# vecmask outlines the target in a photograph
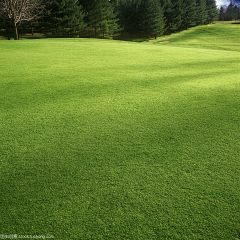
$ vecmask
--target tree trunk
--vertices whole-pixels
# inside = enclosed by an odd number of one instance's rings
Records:
[[[15,40],[19,40],[19,37],[16,23],[14,21],[13,25],[14,29]]]

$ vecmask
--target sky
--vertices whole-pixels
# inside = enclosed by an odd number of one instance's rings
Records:
[[[231,1],[227,0],[216,0],[218,6],[223,5],[229,5],[229,2]],[[240,0],[235,1],[239,3],[237,4],[240,5]]]
[[[228,0],[218,0],[216,1],[218,6],[223,5],[228,5]]]

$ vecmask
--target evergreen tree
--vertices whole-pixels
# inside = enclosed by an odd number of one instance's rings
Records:
[[[54,35],[65,37],[73,37],[80,34],[86,28],[86,24],[84,21],[84,16],[85,16],[82,10],[82,6],[80,5],[79,4],[77,0],[52,0],[52,1],[49,7],[49,14],[48,18],[44,20],[44,26],[46,31],[50,30],[53,34]]]
[[[173,9],[172,14],[172,19],[170,27],[171,30],[176,31],[180,29],[182,25],[183,19],[185,16],[185,11],[184,0],[172,0]]]
[[[207,18],[207,23],[212,23],[218,19],[218,12],[215,0],[206,0],[206,4]]]
[[[176,21],[174,13],[174,8],[173,4],[171,0],[158,0],[161,7],[162,7],[165,23],[165,27],[164,31],[166,32],[171,30],[174,29],[175,21]]]
[[[196,25],[196,17],[197,13],[196,0],[184,0],[184,5],[185,11],[182,20],[182,27],[185,29],[189,29],[187,28],[192,27]]]
[[[121,25],[122,29],[124,29],[125,32],[130,32],[134,34],[134,33],[139,32],[140,28],[141,17],[140,12],[140,8],[142,1],[140,0],[118,0],[116,6],[117,6],[119,21]]]
[[[197,25],[201,25],[205,23],[207,19],[206,3],[206,0],[197,0],[196,2],[197,6],[196,10],[197,8],[196,23]]]
[[[90,29],[94,29],[94,37],[96,37],[107,38],[105,37],[111,38],[118,35],[121,29],[119,24],[118,23],[117,13],[114,12],[114,5],[112,4],[107,0],[97,0],[91,2],[93,3],[88,5],[88,22]]]
[[[148,38],[153,37],[157,37],[162,35],[164,31],[164,27],[165,25],[163,13],[162,9],[158,1],[159,0],[143,0],[141,6],[141,15],[142,15],[140,24],[140,28],[144,34],[146,34]]]
[[[141,22],[142,18],[141,13],[141,6],[142,2],[141,0],[137,1],[138,0],[132,0],[134,1],[130,1],[130,2],[128,10],[129,15],[128,22],[128,26],[130,30],[135,31],[139,31],[140,28],[141,30]]]
[[[234,14],[234,18],[235,22],[238,20],[239,12],[240,12],[238,7],[236,4],[234,7],[234,12],[233,10]]]
[[[220,21],[224,21],[225,19],[225,10],[223,6],[221,6],[219,12],[219,19]]]
[[[127,30],[128,22],[128,13],[127,15],[128,10],[128,6],[129,0],[128,2],[125,0],[122,0],[118,1],[115,5],[117,9],[119,20],[120,26],[121,24],[122,29]],[[123,32],[122,33],[123,35]]]
[[[230,2],[230,3],[227,8],[226,10],[225,17],[227,21],[230,21],[234,19],[234,6],[233,2]]]
[[[123,30],[119,27],[121,26],[118,24],[119,19],[117,18],[117,14],[114,10],[114,6],[113,4],[109,4],[109,1],[107,0],[108,1],[103,1],[102,5],[102,9],[100,23],[100,33],[103,39],[104,38],[106,37],[111,38],[115,36],[118,36],[120,31]]]

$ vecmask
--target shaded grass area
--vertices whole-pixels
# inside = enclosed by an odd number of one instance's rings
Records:
[[[240,91],[239,76],[239,52],[198,49],[172,48],[168,45],[152,45],[104,40],[76,39],[43,39],[39,40],[0,41],[0,111],[1,195],[0,232],[5,234],[34,235],[54,235],[56,239],[230,239],[236,240],[240,231],[239,188],[240,184],[239,147],[239,95]]]
[[[188,29],[184,31],[166,36],[161,37],[156,40],[151,41],[157,44],[164,41],[169,41],[168,44],[172,46],[196,48],[203,48],[221,50],[236,51],[240,51],[239,35],[240,31],[240,25],[233,22],[218,22],[217,24],[205,25]]]

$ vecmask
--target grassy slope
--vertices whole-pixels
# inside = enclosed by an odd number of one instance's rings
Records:
[[[240,186],[239,143],[240,139],[239,120],[240,67],[238,51],[230,51],[188,48],[185,42],[179,41],[156,45],[85,39],[52,39],[13,41],[0,41],[0,144],[1,160],[0,233],[11,234],[45,235],[52,234],[57,239],[210,239],[236,240],[240,231]],[[204,28],[211,29],[226,30],[224,25],[212,25]],[[234,29],[229,25],[229,35],[235,36]],[[202,27],[188,31],[200,31]]]
[[[164,36],[152,42],[157,43],[164,41],[171,41],[167,44],[174,46],[184,47],[199,48],[211,49],[222,50],[236,51],[240,51],[239,35],[240,33],[240,24],[230,24],[226,22],[220,22],[216,24],[200,26],[195,28],[190,28],[189,30],[166,36]]]

